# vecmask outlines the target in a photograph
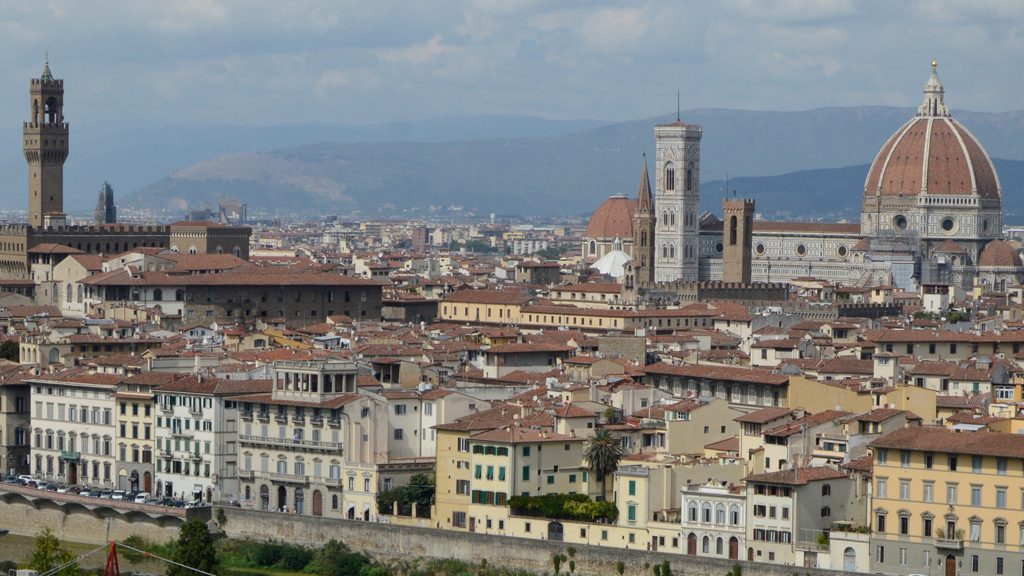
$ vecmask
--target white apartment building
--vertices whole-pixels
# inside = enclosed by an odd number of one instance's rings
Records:
[[[270,382],[266,380],[224,380],[209,376],[173,374],[170,381],[156,388],[156,469],[158,494],[190,500],[220,501],[238,498],[238,408],[233,396],[270,390]]]
[[[732,488],[727,484],[714,480],[710,480],[704,484],[687,486],[682,489],[681,504],[681,527],[687,554],[731,559],[735,560],[746,555],[746,495],[742,487]]]
[[[28,380],[31,388],[32,424],[31,472],[35,477],[65,484],[113,488],[115,480],[114,419],[115,402],[114,394],[118,385],[125,377],[120,375],[92,373],[83,368],[36,376]]]
[[[434,458],[436,454],[436,425],[449,423],[475,412],[489,409],[490,403],[478,399],[450,389],[431,389],[426,385],[421,385],[419,390],[385,390],[380,393],[388,401],[388,458]]]
[[[241,431],[238,437],[239,443],[241,498],[243,506],[264,510],[283,510],[304,515],[357,518],[367,520],[376,515],[376,496],[380,488],[380,467],[388,460],[388,404],[380,395],[357,387],[357,366],[350,361],[325,360],[321,361],[279,361],[274,364],[273,384],[270,390],[234,398],[240,407]]]

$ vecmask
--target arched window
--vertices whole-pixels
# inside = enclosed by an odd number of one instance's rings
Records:
[[[702,552],[706,554],[710,552],[710,536],[704,535],[702,541]]]
[[[730,524],[737,527],[740,523],[740,513],[738,505],[730,505]]]
[[[80,284],[77,287],[77,302],[82,304],[83,300],[84,290],[84,286]]]
[[[647,244],[647,238],[646,231],[641,231],[640,243],[641,247],[645,247]]]
[[[188,253],[193,255],[198,253],[197,248],[194,246],[190,246]]]
[[[668,247],[665,245],[663,245],[662,250],[662,256],[663,258],[667,258],[668,256]]]
[[[589,245],[589,252],[591,255],[596,254],[596,241],[592,240],[590,240]]]
[[[831,494],[831,489],[830,484],[823,484],[821,488],[821,495],[824,496],[830,496]]]
[[[716,541],[716,554],[718,555],[722,555],[724,550],[724,542],[722,538],[718,537]]]
[[[177,289],[175,292],[175,301],[179,301],[180,302],[185,300],[185,293],[184,289]]]
[[[702,521],[705,523],[711,523],[711,505],[708,503],[704,503],[702,506]]]
[[[153,298],[151,298],[155,301],[162,301],[163,299],[162,289],[158,288],[153,290]]]
[[[241,252],[240,248],[236,246],[232,248],[232,254],[236,257],[240,257]]]
[[[688,507],[689,513],[689,521],[694,522],[698,522],[698,508],[696,502],[691,502]]]
[[[669,191],[673,191],[675,188],[675,173],[674,168],[671,163],[665,166],[665,190]]]
[[[70,283],[66,285],[65,290],[65,299],[68,303],[72,302],[73,295],[73,291]]]
[[[676,222],[676,217],[675,212],[671,212],[670,215],[670,225],[674,226]]]
[[[671,258],[675,258],[675,246],[673,245],[671,246],[670,247],[670,256]]]
[[[831,515],[831,511],[829,506],[825,506],[821,508],[820,514],[822,518],[830,517]]]
[[[725,506],[722,504],[718,504],[716,507],[715,516],[716,516],[715,520],[716,524],[722,525],[726,524],[726,515]]]
[[[693,172],[692,168],[687,168],[685,174],[685,191],[689,192],[692,191],[693,183]]]
[[[729,229],[729,245],[734,246],[737,244],[738,223],[738,219],[736,215],[732,215],[730,218]]]

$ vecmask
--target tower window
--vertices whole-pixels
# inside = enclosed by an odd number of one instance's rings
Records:
[[[692,168],[687,168],[685,174],[685,191],[689,192],[692,191],[693,185],[693,172]]]
[[[738,223],[738,219],[736,215],[730,216],[729,231],[729,246],[735,246],[737,243]]]
[[[669,191],[674,190],[675,186],[674,180],[675,174],[674,168],[670,165],[665,168],[665,189]]]
[[[670,213],[670,225],[675,225],[676,218],[674,217],[676,216],[674,212]]]

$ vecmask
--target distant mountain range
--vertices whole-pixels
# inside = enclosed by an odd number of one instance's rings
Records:
[[[163,210],[167,218],[179,217],[187,206],[215,205],[221,193],[248,203],[252,214],[310,217],[329,213],[366,217],[443,214],[454,207],[466,212],[529,215],[587,214],[611,194],[636,192],[643,153],[654,154],[653,125],[675,119],[665,116],[606,125],[596,120],[553,121],[529,117],[488,116],[441,118],[418,122],[358,127],[312,125],[253,128],[224,127],[137,130],[74,147],[67,168],[66,196],[69,208],[91,208],[102,179],[114,184],[119,205]],[[728,174],[730,190],[758,200],[758,210],[768,217],[856,220],[867,166],[886,139],[915,112],[909,108],[855,107],[777,113],[702,108],[683,112],[683,120],[702,125],[702,198],[706,208],[718,211]],[[1024,180],[1024,112],[988,113],[956,112],[956,116],[975,133],[997,161],[1009,222],[1024,220],[1024,199],[1018,199]]]

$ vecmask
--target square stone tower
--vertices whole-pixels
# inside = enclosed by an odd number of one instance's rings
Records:
[[[755,203],[753,199],[724,199],[723,204],[723,281],[749,285],[751,281],[752,243],[752,228]]]
[[[46,220],[63,221],[63,166],[69,152],[69,126],[63,115],[63,80],[53,78],[47,62],[40,78],[33,78],[30,82],[30,121],[23,123],[23,148],[29,171],[29,225],[33,227],[43,227]]]

